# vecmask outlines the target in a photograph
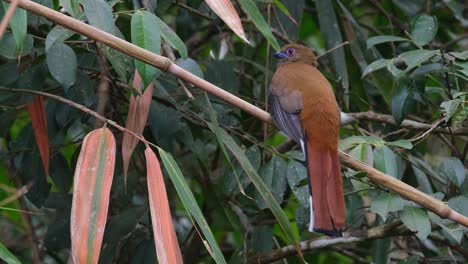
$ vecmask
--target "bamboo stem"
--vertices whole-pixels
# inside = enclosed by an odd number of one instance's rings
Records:
[[[29,0],[18,0],[18,6],[37,15],[42,16],[56,23],[115,49],[127,55],[159,68],[172,74],[216,96],[256,117],[264,122],[274,125],[273,120],[269,113],[206,81],[194,75],[173,63],[170,59],[150,52],[121,39],[68,16]],[[443,218],[448,218],[467,227],[468,227],[468,218],[458,213],[442,202],[424,193],[409,185],[379,171],[353,158],[345,153],[340,151],[339,153],[342,164],[357,171],[362,171],[366,172],[369,179],[374,182],[400,194],[404,197],[419,204]],[[9,2],[12,0],[4,0]]]

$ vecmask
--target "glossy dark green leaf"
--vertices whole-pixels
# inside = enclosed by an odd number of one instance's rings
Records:
[[[278,50],[281,48],[280,47],[276,39],[271,31],[270,27],[258,9],[254,1],[252,0],[239,0],[239,2],[243,9],[247,14],[250,18],[254,24],[267,40],[273,48],[274,50]]]
[[[427,213],[424,209],[410,206],[405,206],[403,210],[400,215],[402,221],[411,231],[416,232],[416,236],[421,240],[425,240],[431,231],[431,227],[429,219]]]
[[[282,158],[277,155],[273,155],[272,159],[263,166],[260,171],[260,175],[263,181],[274,197],[279,204],[283,202],[283,196],[286,189],[286,177],[287,163]],[[268,208],[268,204],[264,201],[261,194],[258,191],[256,194],[256,200],[257,204],[260,209],[264,209]]]
[[[320,29],[323,35],[325,42],[325,46],[327,49],[331,49],[343,43],[340,27],[339,26],[337,17],[334,10],[333,1],[319,0],[320,1],[315,1],[315,3],[317,10]],[[349,82],[345,56],[344,49],[343,47],[335,50],[330,54],[332,60],[332,64],[337,77],[341,80],[342,86],[344,90],[344,101],[347,107],[349,103]]]
[[[376,36],[370,37],[367,41],[367,47],[368,49],[376,45],[383,43],[391,42],[410,41],[409,39],[404,38],[396,36],[388,35],[378,35],[380,36]]]
[[[455,115],[462,103],[462,100],[457,98],[457,99],[450,100],[442,102],[440,105],[441,109],[442,107],[442,112],[446,113],[444,118],[446,121],[447,122]]]
[[[108,47],[103,47],[104,52],[106,57],[107,58],[118,75],[124,82],[128,80],[129,74],[130,72],[134,72],[134,67],[133,67],[131,58],[116,50]]]
[[[46,50],[47,52],[50,48],[50,47],[57,43],[62,44],[64,43],[62,42],[69,38],[76,33],[74,32],[61,26],[57,25],[47,34],[45,45]]]
[[[149,12],[145,11],[137,11],[133,16],[131,21],[132,41],[133,44],[157,54],[161,53],[160,52],[161,40],[161,33],[160,29],[157,25],[159,24],[158,19],[155,15]],[[153,66],[145,63],[135,59],[135,65],[143,81],[145,87],[161,73],[161,71]]]
[[[14,38],[16,42],[16,46],[18,54],[24,54],[23,50],[25,39],[26,41],[27,27],[27,13],[25,9],[20,8],[16,8],[12,17],[11,18],[9,22]],[[3,7],[5,11],[6,13],[6,11],[10,5],[10,4],[4,1],[3,2]]]
[[[418,66],[432,58],[437,55],[441,55],[439,50],[427,50],[421,49],[419,50],[414,50],[406,52],[400,54],[397,58],[402,60],[406,64],[406,68],[404,70],[405,73],[408,72]]]
[[[386,221],[388,213],[390,212],[394,212],[402,210],[404,206],[404,201],[400,196],[400,195],[388,192],[383,192],[373,200],[371,206],[370,210],[375,213],[379,214],[382,218],[384,222]]]
[[[409,108],[409,104],[410,104],[412,100],[411,95],[410,88],[407,84],[407,82],[402,80],[403,81],[400,81],[392,98],[392,104],[391,106],[392,114],[397,124],[400,124],[404,119],[408,112]]]
[[[468,203],[468,196],[456,196],[458,197],[451,198],[448,202],[448,206],[464,216],[468,217],[468,206],[466,206]]]
[[[465,180],[465,171],[464,167],[462,163],[458,158],[452,157],[445,157],[440,164],[440,169],[448,179],[456,185],[456,186],[461,187]]]
[[[52,76],[66,89],[67,89],[74,84],[76,80],[77,64],[77,60],[76,55],[72,48],[65,44],[56,42],[56,43],[48,48],[47,53],[47,65]]]
[[[425,15],[420,15],[415,18],[413,22],[411,33],[411,37],[416,44],[420,46],[423,46],[431,42],[437,33],[438,25],[436,17]]]
[[[182,58],[185,59],[188,57],[188,53],[187,48],[185,44],[173,30],[163,21],[158,17],[154,16],[159,26],[159,29],[162,37],[169,45],[177,50]]]

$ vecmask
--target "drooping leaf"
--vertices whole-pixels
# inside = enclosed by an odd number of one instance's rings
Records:
[[[154,84],[151,82],[142,95],[141,90],[141,79],[137,71],[135,71],[133,84],[133,88],[138,92],[138,95],[131,94],[129,105],[127,118],[126,125],[126,129],[132,131],[138,135],[143,133],[149,113],[154,88]],[[134,150],[137,145],[139,140],[131,134],[127,132],[124,132],[122,143],[122,155],[124,179],[125,185],[127,181],[127,174],[131,156]]]
[[[308,184],[303,185],[302,183],[305,181],[307,182],[307,170],[305,166],[301,163],[292,159],[288,164],[287,169],[287,175],[286,179],[292,191],[298,200],[304,207],[310,207],[309,198],[310,194]]]
[[[331,49],[343,43],[341,32],[336,14],[334,8],[333,1],[317,1],[315,2],[317,10],[319,23],[321,31],[324,37],[325,42],[325,46],[327,49]],[[338,48],[331,53],[332,63],[335,72],[338,78],[340,79],[342,87],[344,90],[344,101],[346,106],[350,105],[349,104],[349,82],[345,56],[344,49],[342,48]]]
[[[435,36],[437,32],[438,26],[436,17],[432,16],[425,15],[421,15],[414,18],[411,33],[411,37],[416,44],[420,46],[423,46],[427,44],[432,41]]]
[[[184,178],[181,171],[176,162],[170,154],[159,148],[158,150],[164,165],[182,202],[184,206],[188,212],[195,220],[204,237],[203,239],[204,245],[216,263],[227,263],[220,249],[218,244],[215,239],[213,234],[197,203],[193,194]],[[208,241],[204,241],[205,239]]]
[[[0,55],[5,57],[9,59],[15,60],[20,56],[24,56],[30,53],[32,49],[34,41],[32,35],[28,34],[26,36],[21,50],[18,48],[14,37],[12,33],[10,32],[6,32],[0,40]]]
[[[440,165],[440,169],[450,181],[454,183],[456,186],[461,187],[465,180],[465,171],[464,167],[462,163],[458,158],[452,157],[447,157],[442,160],[442,161]]]
[[[173,30],[163,21],[158,17],[156,16],[155,18],[158,23],[162,38],[172,47],[176,49],[179,53],[184,60],[188,57],[188,53],[187,48],[185,44]]]
[[[394,117],[396,123],[399,124],[403,121],[408,112],[412,99],[411,94],[410,87],[406,81],[402,80],[400,80],[397,87],[395,92],[392,98],[392,109],[391,107],[393,117]]]
[[[27,13],[25,9],[20,8],[16,8],[12,17],[9,22],[16,44],[17,51],[19,55],[23,54],[23,48],[26,37],[27,31]],[[10,4],[4,1],[3,2],[3,7],[5,11],[9,8]]]
[[[147,11],[137,11],[132,17],[131,23],[131,27],[132,43],[140,47],[150,51],[154,53],[159,54],[160,52],[161,40],[161,33],[160,29],[157,25],[159,24],[157,17],[153,14]],[[138,60],[135,60],[135,65],[143,81],[145,87],[159,75],[161,71],[153,66],[147,64]]]
[[[379,214],[382,218],[385,223],[387,216],[389,212],[393,212],[402,210],[404,206],[404,201],[400,196],[400,195],[388,192],[383,192],[385,193],[382,193],[372,201],[371,207],[370,210],[375,213]]]
[[[46,40],[45,44],[46,52],[48,51],[50,47],[57,43],[63,44],[63,40],[64,41],[69,38],[75,34],[75,32],[61,26],[57,25],[47,34]]]
[[[421,240],[425,240],[431,231],[431,227],[429,219],[427,213],[424,209],[410,206],[405,206],[402,211],[400,215],[402,221],[411,231],[416,232],[416,236]]]
[[[448,206],[461,214],[468,217],[468,207],[466,206],[468,203],[468,197],[463,195],[462,195],[450,199],[448,202]]]
[[[42,96],[35,96],[32,102],[27,104],[27,108],[30,116],[33,130],[36,141],[42,161],[46,175],[50,174],[49,173],[49,151],[50,153],[49,145],[46,114],[45,111],[44,102]]]
[[[378,36],[370,37],[367,41],[367,47],[368,49],[376,45],[383,43],[390,42],[409,41],[411,40],[404,38],[396,36],[388,35],[380,35]]]
[[[257,28],[267,40],[273,48],[273,49],[277,50],[281,49],[276,39],[271,31],[270,27],[258,9],[254,1],[252,0],[239,0],[240,5],[247,14]]]
[[[248,159],[245,155],[244,151],[240,148],[230,135],[225,132],[224,130],[220,130],[221,137],[224,143],[236,158],[254,185],[257,190],[265,201],[277,220],[288,240],[288,242],[296,244],[296,248],[300,250],[297,245],[297,241],[289,221],[286,215],[279,205],[274,197]]]
[[[117,34],[111,7],[106,1],[102,0],[83,0],[82,2],[85,15],[88,20],[89,24],[102,30],[108,33],[115,35]]]
[[[147,174],[148,190],[152,223],[154,238],[158,260],[159,263],[182,263],[182,257],[176,234],[172,220],[165,184],[159,162],[154,152],[148,146],[145,151]]]
[[[293,23],[297,25],[297,22],[290,13],[288,9],[285,7],[283,3],[282,3],[278,0],[272,0],[273,2],[279,10],[285,14]]]
[[[107,216],[109,201],[110,189],[114,172],[116,147],[115,140],[111,132],[108,128],[102,128],[91,131],[84,139],[75,170],[73,199],[70,224],[71,230],[71,239],[72,243],[71,252],[74,263],[96,263],[98,262]]]
[[[388,147],[384,145],[384,146],[375,149],[374,152],[374,156],[375,168],[387,174],[397,178],[398,174],[398,171],[396,157],[395,153]]]
[[[4,261],[8,264],[21,264],[21,262],[5,247],[0,241],[0,259]]]
[[[207,0],[205,1],[208,5],[228,26],[237,35],[243,40],[248,43],[251,43],[247,39],[240,19],[237,12],[232,4],[230,0]]]
[[[458,98],[455,99],[446,101],[445,101],[440,104],[440,106],[445,114],[444,120],[445,119],[447,123],[455,114],[458,110],[462,103],[462,100]]]
[[[176,64],[184,69],[201,78],[204,78],[204,76],[203,72],[200,67],[196,61],[190,58],[185,58],[187,59],[177,59],[175,62]]]
[[[60,5],[69,13],[72,17],[77,18],[81,12],[79,4],[81,2],[78,0],[59,0]]]
[[[60,43],[56,42],[56,43],[49,47],[47,51],[47,65],[51,74],[66,90],[76,82],[76,77],[78,64],[76,55],[73,49],[64,43]]]

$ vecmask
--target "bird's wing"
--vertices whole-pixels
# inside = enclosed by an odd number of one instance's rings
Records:
[[[277,125],[283,133],[284,133],[289,137],[294,140],[299,144],[301,144],[300,142],[303,137],[303,129],[300,121],[299,114],[302,109],[302,101],[301,94],[298,90],[285,92],[282,88],[280,83],[273,81],[270,91],[269,98],[269,110],[273,117]]]

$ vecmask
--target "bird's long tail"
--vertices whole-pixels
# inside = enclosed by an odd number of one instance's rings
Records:
[[[311,215],[309,230],[312,232],[319,232],[331,236],[342,236],[342,232],[344,228],[346,215],[345,210],[342,181],[340,166],[337,149],[332,149],[317,142],[307,142],[307,139],[303,145],[306,156],[309,180],[310,191]]]

